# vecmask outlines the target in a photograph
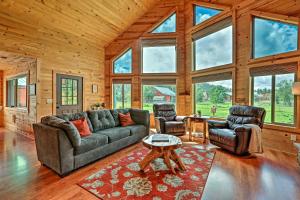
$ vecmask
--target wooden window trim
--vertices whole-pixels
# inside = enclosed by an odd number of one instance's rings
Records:
[[[130,104],[132,108],[132,102],[133,92],[132,85],[133,87],[132,80],[130,79],[113,79],[112,82],[112,86],[111,101],[112,105],[111,103],[113,109],[115,109],[114,106],[115,106],[114,103],[114,84],[121,84],[122,86],[122,106],[124,109],[124,86],[125,84],[129,84],[131,88],[131,94],[130,92],[131,98],[130,97],[131,101]]]
[[[14,108],[20,110],[25,110],[27,111],[29,107],[29,99],[28,92],[29,78],[29,74],[27,73],[23,74],[20,74],[16,76],[12,76],[7,78],[6,81],[6,103],[5,107],[10,108]],[[18,106],[18,94],[17,90],[18,84],[18,79],[20,79],[21,78],[26,78],[26,106]],[[13,80],[15,81],[14,92],[14,106],[8,106],[8,92],[9,94],[8,86],[8,82]]]
[[[111,65],[112,73],[110,74],[117,75],[132,75],[133,73],[133,48],[131,47],[129,47],[125,49],[111,60]],[[132,53],[131,54],[131,72],[129,73],[115,73],[115,67],[114,65],[115,61],[116,61],[125,54],[129,51],[130,49]]]
[[[284,127],[288,127],[293,129],[296,128],[297,116],[297,98],[294,94],[294,119],[292,124],[283,123],[277,122],[275,122],[275,84],[275,76],[277,75],[268,75],[266,76],[271,76],[272,87],[271,90],[271,122],[265,124],[269,126],[269,127],[273,126]],[[251,90],[250,88],[251,94],[250,92],[251,100],[251,105],[254,105],[254,77],[260,77],[258,76],[252,76],[250,77],[251,83]],[[294,72],[294,81],[297,81],[297,72]]]
[[[178,75],[178,62],[179,64],[178,58],[179,60],[178,56],[179,54],[177,44],[177,40],[176,36],[175,38],[170,37],[168,38],[164,38],[146,39],[142,39],[142,41],[140,43],[140,73],[142,76],[146,76],[151,75],[149,76],[164,75]],[[176,71],[175,72],[161,73],[160,72],[156,73],[144,73],[143,68],[144,68],[143,63],[143,48],[146,47],[162,47],[165,46],[175,46],[176,56],[175,62],[176,60],[175,67]]]
[[[248,64],[250,64],[267,61],[271,60],[275,60],[283,58],[287,58],[300,56],[300,18],[298,17],[294,17],[286,15],[277,14],[265,12],[257,11],[250,11],[250,41],[249,45],[250,49],[249,55]],[[254,58],[254,44],[255,46],[254,35],[255,27],[254,20],[255,18],[259,18],[267,20],[277,21],[280,22],[294,25],[298,26],[298,38],[297,50],[282,53],[278,54],[272,55],[256,58]]]
[[[234,87],[235,89],[235,70],[232,70],[228,71],[228,70],[224,73],[228,73],[230,72],[232,77],[230,78],[232,79],[223,79],[226,80],[231,80],[232,82],[232,98],[231,102],[233,106],[234,103],[235,91]],[[195,114],[196,112],[196,97],[195,99],[196,91],[196,86],[197,82],[193,83],[192,84],[192,103],[193,101],[192,106],[193,108],[192,109]],[[210,119],[219,120],[223,120],[226,118],[217,117],[217,116]],[[221,72],[217,73],[216,73],[204,75],[204,76],[208,76],[216,74],[222,74],[222,72],[220,73]],[[196,76],[194,76],[194,77],[198,77]],[[210,81],[213,82],[215,81]],[[207,82],[209,82],[208,80]],[[199,74],[198,76],[199,77]]]

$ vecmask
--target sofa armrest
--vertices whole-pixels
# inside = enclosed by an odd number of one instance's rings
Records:
[[[184,122],[189,118],[186,116],[176,116],[175,119],[177,121],[184,121]]]
[[[208,120],[208,129],[215,128],[228,128],[228,125],[227,121],[222,121],[212,120]]]
[[[236,153],[240,155],[247,153],[248,151],[249,144],[251,136],[251,128],[246,126],[240,125],[242,126],[237,126],[234,130],[235,133],[237,137],[237,144]]]
[[[131,116],[133,120],[136,124],[140,124],[145,126],[147,130],[147,134],[149,134],[150,128],[150,114],[148,110],[132,109],[129,110]]]
[[[60,175],[64,175],[70,172],[74,169],[74,149],[70,141],[65,132],[61,129],[50,126],[41,123],[33,124],[34,133],[37,152],[38,160],[43,164],[44,164],[55,171]]]

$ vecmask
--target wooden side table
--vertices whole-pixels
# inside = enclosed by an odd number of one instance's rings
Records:
[[[207,135],[207,122],[210,117],[208,116],[190,116],[188,117],[189,123],[188,122],[189,126],[189,141],[193,141],[192,140],[193,135],[192,135],[196,128],[195,125],[198,123],[202,123],[203,125],[203,134],[202,132],[203,138],[203,143],[206,143]]]

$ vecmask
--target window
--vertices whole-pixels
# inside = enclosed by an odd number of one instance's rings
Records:
[[[199,6],[195,5],[194,8],[194,25],[195,25],[199,24],[208,19],[214,16],[219,14],[222,11],[220,10],[215,9]]]
[[[117,83],[113,83],[113,108],[116,109],[131,108],[131,84],[129,83],[123,83],[119,82]]]
[[[113,63],[113,69],[114,73],[131,73],[132,71],[132,50],[131,48],[129,49],[115,60]]]
[[[215,79],[211,79],[215,77],[224,78],[231,78],[232,74],[230,73],[225,74],[215,75],[211,75],[204,77],[197,78],[193,80],[194,84],[194,113],[198,113],[200,110],[202,115],[209,116],[213,116],[221,118],[227,118],[229,111],[229,109],[232,105],[232,79],[224,80],[220,80],[216,79],[213,81],[207,81]]]
[[[162,22],[159,26],[152,31],[152,33],[167,33],[176,32],[176,13],[173,14],[168,18]]]
[[[62,105],[66,105],[70,106],[71,105],[77,105],[78,103],[78,80],[74,79],[62,78],[61,80],[62,82],[61,87],[62,85],[61,89]]]
[[[176,40],[170,40],[163,41],[158,40],[154,41],[143,41],[142,54],[143,73],[176,73]]]
[[[253,40],[253,58],[258,58],[266,56],[274,55],[278,54],[297,50],[298,46],[298,27],[295,25],[281,22],[277,21],[254,17],[253,26],[254,33]]]
[[[153,112],[153,104],[160,103],[169,103],[176,104],[176,84],[166,83],[162,83],[162,82],[155,85],[151,83],[143,83],[142,87],[143,105],[143,109],[145,110],[149,110],[149,112]]]
[[[231,19],[230,20],[226,20],[219,23],[220,24],[213,25],[213,27],[208,27],[208,29],[201,30],[193,35],[194,57],[194,70],[200,70],[209,68],[228,64],[232,63],[233,59],[233,34],[232,30]]]
[[[294,124],[295,108],[295,104],[294,97],[292,93],[292,86],[295,80],[295,73],[290,73],[286,74],[281,74],[258,76],[254,76],[252,79],[253,83],[252,90],[252,104],[256,106],[265,108],[266,112],[265,122],[269,123],[282,124],[287,124],[292,125]]]
[[[15,78],[8,80],[7,81],[7,107],[27,107],[27,76],[22,76],[20,77]]]

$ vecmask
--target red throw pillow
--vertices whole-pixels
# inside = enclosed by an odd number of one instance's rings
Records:
[[[121,126],[123,126],[123,127],[135,124],[135,123],[132,119],[130,114],[129,112],[126,114],[118,113],[119,118]]]
[[[84,118],[80,119],[72,121],[71,121],[77,129],[81,137],[83,137],[88,136],[92,134],[90,130],[86,119]]]

